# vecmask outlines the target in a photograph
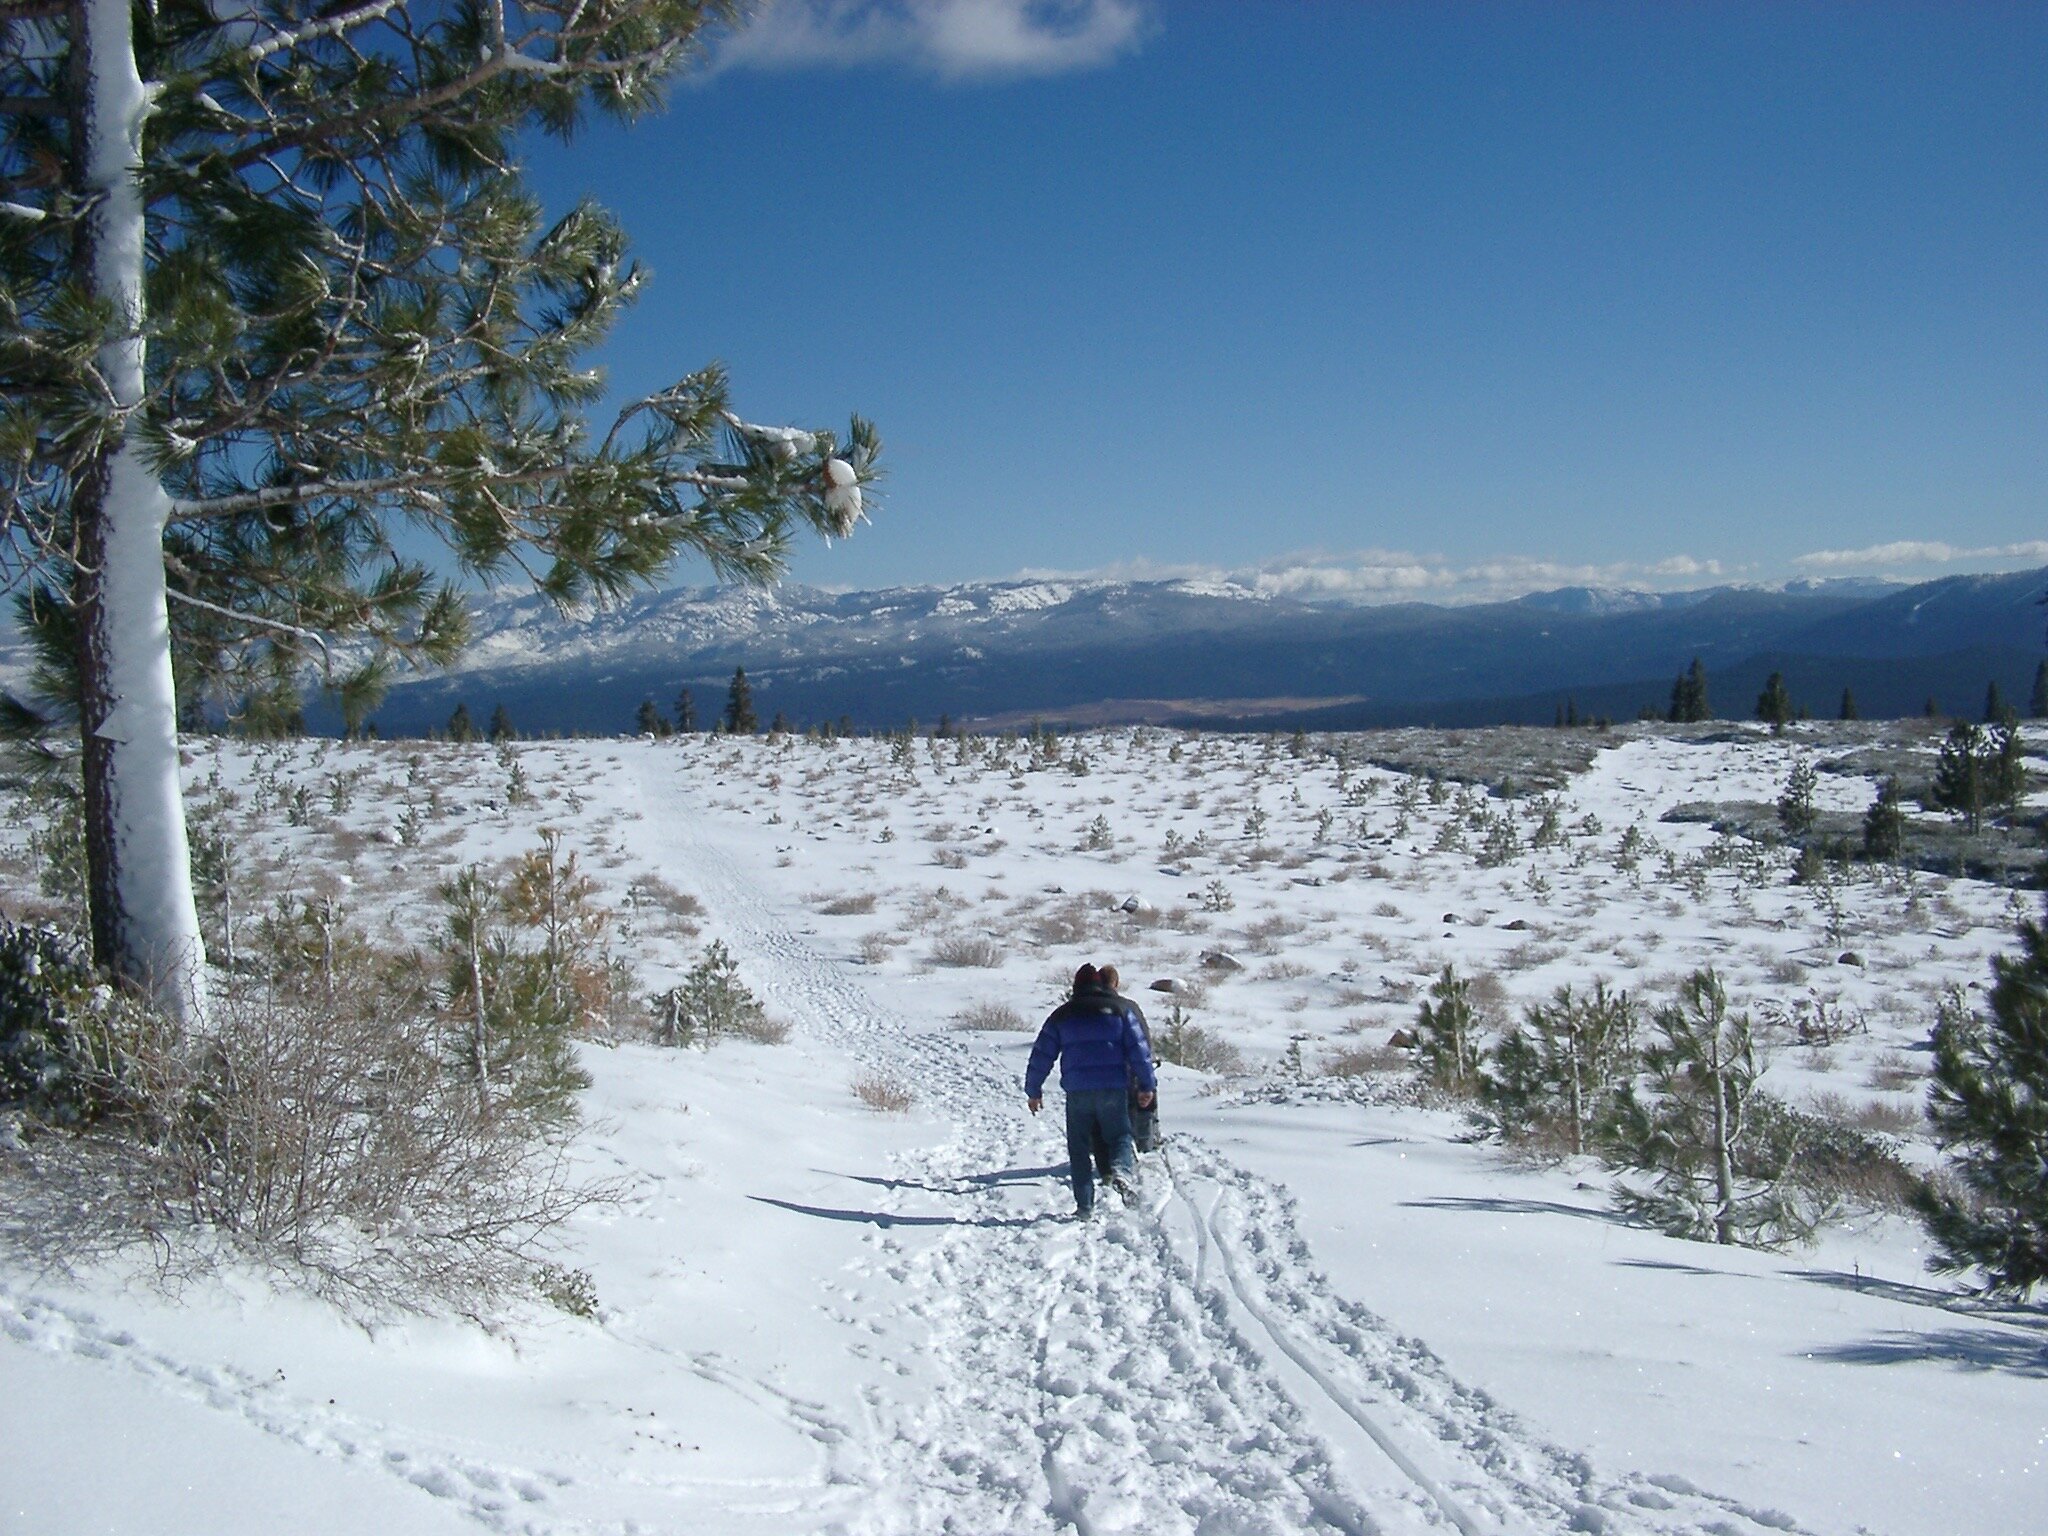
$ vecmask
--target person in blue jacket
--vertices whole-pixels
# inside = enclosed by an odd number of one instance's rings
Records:
[[[1132,1093],[1149,1108],[1157,1085],[1148,1044],[1130,1006],[1105,984],[1093,964],[1084,964],[1075,973],[1073,995],[1047,1018],[1032,1049],[1023,1084],[1031,1113],[1041,1110],[1044,1083],[1057,1059],[1066,1100],[1066,1127],[1071,1181],[1079,1217],[1092,1214],[1095,1192],[1094,1145],[1098,1140],[1111,1150],[1110,1183],[1128,1203],[1135,1195],[1136,1160],[1129,1115]]]

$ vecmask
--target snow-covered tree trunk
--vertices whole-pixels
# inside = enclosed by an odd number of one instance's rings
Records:
[[[162,546],[172,501],[146,462],[131,425],[144,396],[144,208],[139,181],[142,133],[150,102],[136,63],[128,0],[74,0],[72,96],[83,194],[91,210],[80,222],[77,271],[116,317],[115,334],[99,353],[99,369],[113,407],[125,419],[81,478],[72,503],[79,542],[81,721],[91,924],[96,958],[123,980],[145,988],[175,1017],[195,1023],[204,1012],[204,953],[192,884],[181,792]]]
[[[1568,1082],[1569,1110],[1572,1124],[1572,1149],[1575,1154],[1583,1154],[1585,1125],[1584,1102],[1581,1063],[1581,1042],[1584,1029],[1583,1022],[1575,1011],[1568,1011],[1566,1019],[1566,1039],[1569,1075]]]
[[[1715,1238],[1720,1245],[1732,1245],[1735,1240],[1735,1206],[1736,1198],[1729,1091],[1722,1041],[1717,1035],[1713,1043],[1707,1074],[1713,1098],[1712,1126],[1716,1197]]]

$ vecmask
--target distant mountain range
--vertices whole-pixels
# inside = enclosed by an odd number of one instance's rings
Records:
[[[1490,604],[1354,606],[1307,602],[1221,582],[1002,582],[836,594],[800,586],[664,590],[589,617],[564,617],[534,595],[492,597],[480,606],[477,643],[456,668],[396,685],[374,718],[387,736],[442,727],[459,701],[479,723],[501,702],[522,732],[624,732],[644,699],[670,713],[680,689],[690,688],[701,725],[718,715],[734,668],[745,666],[763,724],[781,711],[795,726],[846,719],[863,728],[940,718],[981,725],[1131,721],[1353,727],[1389,724],[1548,723],[1563,706],[1620,720],[1666,704],[1673,677],[1699,656],[1718,715],[1748,716],[1769,672],[1783,671],[1797,704],[1831,718],[1848,686],[1865,716],[1920,714],[1930,696],[1945,710],[1976,715],[1991,681],[2023,707],[2043,650],[2047,569],[2020,574],[1955,576],[1917,585],[1860,581],[1717,587],[1672,594],[1573,587]]]

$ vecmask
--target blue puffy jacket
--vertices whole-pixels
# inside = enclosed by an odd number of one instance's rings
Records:
[[[1084,990],[1055,1010],[1043,1024],[1031,1053],[1024,1084],[1027,1097],[1039,1098],[1055,1059],[1061,1063],[1061,1085],[1066,1091],[1121,1090],[1129,1087],[1150,1093],[1157,1085],[1148,1043],[1132,1007],[1108,990]]]

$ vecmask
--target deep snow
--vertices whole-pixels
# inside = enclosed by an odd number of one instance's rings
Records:
[[[2016,908],[1997,887],[1924,875],[1815,893],[1771,868],[1692,864],[1716,834],[1656,818],[1677,801],[1774,798],[1795,754],[1827,751],[1798,732],[1703,741],[1629,732],[1563,791],[1563,844],[1488,869],[1440,835],[1459,799],[1399,794],[1394,773],[1293,757],[1268,742],[1117,733],[1073,741],[1089,771],[1012,772],[882,743],[659,741],[518,746],[537,804],[509,803],[506,760],[485,747],[223,748],[189,764],[197,794],[235,793],[250,855],[330,878],[364,922],[416,940],[430,927],[432,883],[459,862],[516,854],[554,825],[602,879],[647,988],[680,975],[704,938],[725,940],[792,1040],[691,1052],[592,1042],[583,1157],[627,1192],[573,1234],[602,1302],[594,1323],[535,1306],[493,1325],[415,1317],[365,1329],[244,1273],[163,1295],[138,1274],[59,1279],[0,1269],[0,1531],[512,1530],[526,1532],[1482,1531],[2023,1533],[2042,1526],[2048,1326],[2038,1311],[1973,1308],[1923,1273],[1916,1228],[1866,1215],[1807,1250],[1768,1254],[1674,1241],[1614,1219],[1597,1165],[1520,1166],[1387,1076],[1319,1076],[1343,1049],[1385,1040],[1444,961],[1497,977],[1501,1009],[1601,975],[1649,996],[1711,959],[1740,1006],[1830,1007],[1867,1027],[1835,1047],[1780,1049],[1770,1079],[1786,1096],[1911,1105],[1938,990],[1982,983]],[[1249,1065],[1230,1081],[1165,1070],[1166,1155],[1148,1161],[1142,1207],[1072,1225],[1056,1113],[1031,1120],[1017,1087],[1029,1034],[952,1028],[970,1006],[1006,1002],[1034,1025],[1079,959],[1118,960],[1133,991],[1169,975]],[[702,935],[668,932],[629,891],[655,874],[703,900]],[[912,1088],[908,1114],[876,1115],[850,1089],[865,1074]],[[422,848],[397,846],[398,805],[440,789]],[[1637,818],[1657,845],[1629,875],[1613,853]],[[1823,774],[1827,803],[1860,810],[1869,781]],[[1161,868],[1166,831],[1207,844]],[[1200,910],[1214,880],[1235,905]]]

